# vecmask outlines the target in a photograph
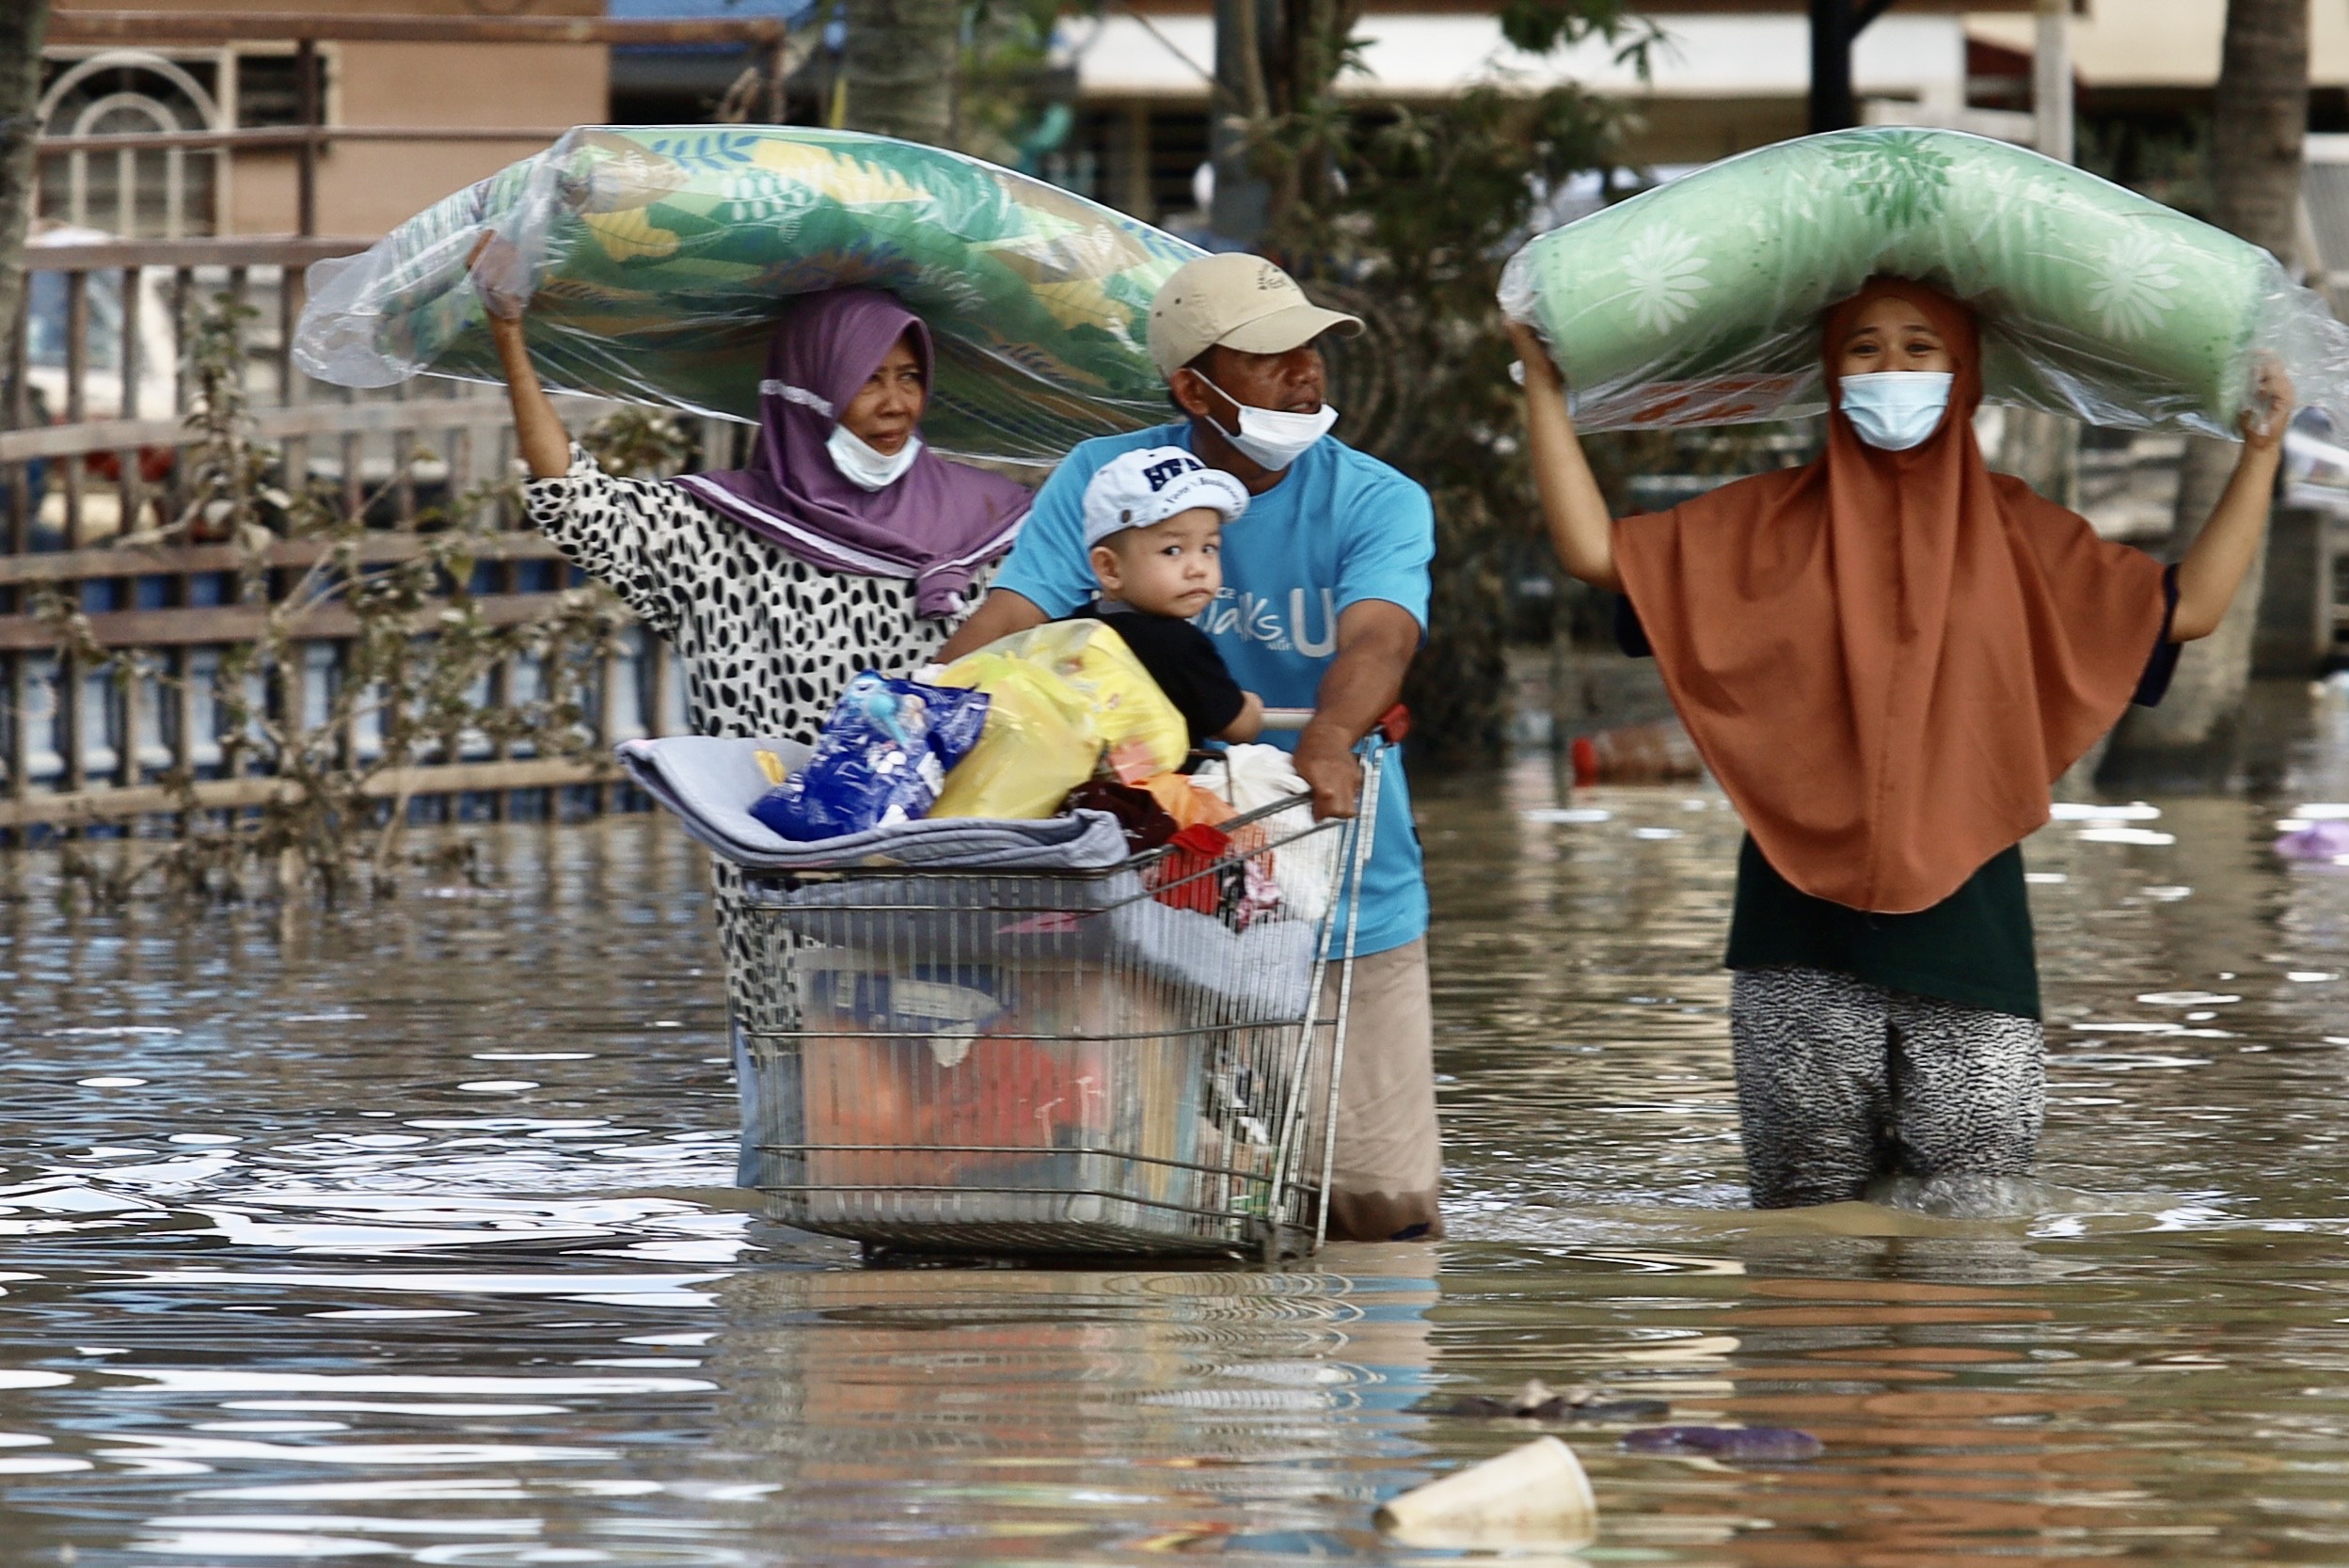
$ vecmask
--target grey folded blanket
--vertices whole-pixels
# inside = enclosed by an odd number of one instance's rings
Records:
[[[944,818],[894,825],[822,841],[798,842],[780,835],[752,816],[751,808],[771,786],[755,752],[770,750],[794,771],[807,763],[811,748],[795,741],[774,738],[675,736],[624,741],[614,751],[630,778],[681,820],[689,833],[722,858],[749,870],[776,872],[918,866],[958,870],[1043,871],[1095,869],[1117,865],[1129,856],[1123,832],[1113,817],[1096,811],[1035,821]]]
[[[1211,916],[1154,901],[1139,875],[1127,871],[1105,877],[1021,881],[949,876],[750,885],[752,902],[772,908],[801,940],[873,955],[956,954],[964,961],[1007,963],[1087,961],[1134,964],[1174,984],[1200,988],[1228,1018],[1248,1021],[1300,1017],[1307,1005],[1320,922],[1275,919],[1234,932]],[[629,776],[715,853],[755,874],[913,867],[944,873],[1099,871],[1121,865],[1130,856],[1123,831],[1110,815],[1088,811],[1040,821],[943,819],[911,822],[808,844],[784,838],[751,816],[751,806],[771,786],[754,753],[768,749],[795,769],[807,761],[809,747],[783,739],[680,736],[622,742],[615,753]]]

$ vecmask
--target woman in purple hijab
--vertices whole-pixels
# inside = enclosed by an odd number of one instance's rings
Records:
[[[759,436],[749,467],[655,483],[609,477],[570,440],[528,358],[526,315],[491,313],[492,328],[509,381],[532,522],[578,566],[611,584],[638,617],[675,646],[685,668],[689,723],[696,733],[815,738],[841,688],[861,669],[905,673],[928,662],[960,621],[976,578],[1007,552],[1028,509],[1029,492],[1007,479],[939,457],[917,434],[931,381],[934,350],[926,325],[892,295],[876,289],[842,289],[795,301],[774,333],[761,387]]]
[[[917,435],[931,382],[932,344],[926,326],[889,293],[858,288],[798,300],[776,329],[762,387],[760,435],[749,467],[660,483],[611,477],[572,442],[529,360],[526,314],[502,312],[498,293],[483,290],[514,404],[517,447],[530,470],[529,518],[575,565],[610,584],[643,623],[675,648],[684,673],[688,723],[696,734],[815,739],[843,686],[862,669],[906,674],[929,662],[960,622],[979,580],[1008,549],[1031,499],[1022,485],[928,451]],[[755,975],[771,971],[730,866],[713,861],[736,1019],[759,1017]]]
[[[793,309],[772,341],[761,390],[760,437],[751,467],[680,478],[676,483],[719,514],[801,558],[834,571],[910,578],[915,584],[917,614],[933,617],[960,613],[974,570],[1006,552],[1031,500],[1024,487],[979,469],[944,460],[924,448],[917,431],[932,372],[932,345],[927,326],[893,296],[877,290],[850,288],[814,296]]]

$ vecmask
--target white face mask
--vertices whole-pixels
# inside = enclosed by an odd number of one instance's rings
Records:
[[[922,451],[922,443],[918,435],[909,435],[904,446],[896,454],[884,454],[857,436],[844,425],[836,425],[826,442],[827,450],[836,469],[853,483],[869,492],[881,490],[904,476]]]
[[[1880,450],[1903,451],[1917,447],[1937,430],[1948,406],[1954,376],[1949,372],[1895,372],[1847,375],[1840,378],[1841,407],[1862,441]]]
[[[1200,378],[1238,410],[1239,433],[1225,435],[1235,450],[1268,470],[1282,471],[1330,431],[1339,418],[1338,410],[1325,403],[1316,413],[1309,415],[1264,409],[1243,404],[1201,374]]]

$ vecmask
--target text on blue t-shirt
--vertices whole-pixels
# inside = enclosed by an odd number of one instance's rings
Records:
[[[1389,466],[1325,436],[1296,459],[1278,484],[1252,499],[1247,512],[1222,531],[1223,589],[1195,622],[1209,634],[1235,680],[1273,707],[1311,707],[1336,648],[1338,617],[1365,599],[1394,602],[1426,626],[1434,540],[1433,510],[1425,490]],[[1103,465],[1122,451],[1151,446],[1191,446],[1186,423],[1086,441],[1073,450],[1043,485],[993,588],[1018,593],[1050,616],[1068,615],[1094,598],[1098,588],[1083,541],[1082,499],[1088,481]],[[1421,857],[1399,752],[1391,750],[1383,771],[1372,861],[1365,873],[1357,952],[1370,954],[1403,945],[1425,934],[1428,913]],[[1263,739],[1293,750],[1295,735],[1271,731]],[[1333,951],[1341,951],[1343,926],[1333,933]]]

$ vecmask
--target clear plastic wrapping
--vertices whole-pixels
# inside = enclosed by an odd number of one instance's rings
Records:
[[[949,453],[1017,463],[1055,463],[1075,441],[1163,420],[1166,392],[1145,349],[1149,304],[1165,277],[1200,251],[1150,226],[1045,183],[951,151],[865,135],[800,126],[578,128],[550,148],[432,206],[358,257],[317,263],[294,341],[295,361],[316,379],[350,387],[386,387],[420,372],[501,381],[468,257],[484,232],[510,242],[500,277],[480,282],[530,297],[532,354],[548,387],[754,420],[768,339],[787,297],[851,284],[889,288],[929,324],[940,357],[924,438]]]
[[[1825,409],[1817,333],[1822,312],[1879,274],[1928,281],[1974,306],[1983,325],[1986,400],[2069,415],[2102,427],[2184,429],[2232,436],[2262,355],[2273,355],[2293,375],[2300,400],[2349,429],[2349,329],[2262,248],[2033,150],[1958,132],[1873,128],[1806,136],[1731,158],[1533,239],[1508,262],[1500,293],[1504,312],[1539,329],[1571,386],[1577,422],[1586,429],[1666,427],[1795,418]]]

